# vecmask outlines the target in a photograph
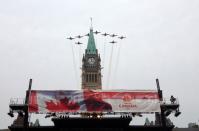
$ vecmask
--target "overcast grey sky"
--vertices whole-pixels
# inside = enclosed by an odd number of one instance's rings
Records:
[[[51,90],[56,89],[80,89],[80,77],[80,60],[79,56],[83,53],[87,39],[79,40],[85,44],[81,48],[75,45],[66,39],[67,36],[74,36],[88,33],[90,24],[90,18],[92,15],[94,29],[104,32],[120,34],[127,36],[127,39],[120,41],[114,46],[113,59],[111,67],[111,76],[108,87],[107,79],[111,45],[107,43],[113,39],[105,39],[101,36],[95,36],[96,43],[102,58],[103,74],[103,85],[104,89],[156,89],[155,79],[159,78],[161,87],[165,97],[169,97],[173,95],[179,98],[182,114],[179,118],[170,117],[178,127],[186,127],[188,122],[197,122],[199,119],[199,107],[198,103],[199,97],[199,18],[199,0],[167,0],[163,1],[157,0],[80,0],[18,0],[1,0],[0,3],[0,105],[0,128],[6,128],[14,120],[7,116],[9,102],[10,98],[15,97],[23,98],[28,85],[28,79],[33,77],[33,89]],[[74,68],[71,46],[74,48],[76,64]],[[116,57],[118,54],[120,48],[119,61],[117,67],[115,71],[117,61]],[[77,74],[78,79],[76,79],[74,69],[77,70]]]

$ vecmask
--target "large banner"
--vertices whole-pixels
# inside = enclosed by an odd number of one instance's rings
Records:
[[[60,112],[76,113],[89,112],[140,112],[145,113],[160,112],[160,103],[157,91],[148,90],[140,91],[136,90],[130,91],[107,91],[85,90],[70,90],[50,91],[36,90],[32,90],[30,95],[29,104],[29,112],[32,113],[37,113]]]

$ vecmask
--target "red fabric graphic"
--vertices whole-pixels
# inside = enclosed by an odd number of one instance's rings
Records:
[[[112,106],[108,103],[104,101],[103,100],[101,94],[102,93],[90,91],[86,90],[88,91],[84,91],[84,102],[86,105],[87,111],[93,111],[97,112],[100,111],[112,111]]]

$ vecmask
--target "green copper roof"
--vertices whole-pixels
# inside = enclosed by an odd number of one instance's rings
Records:
[[[86,52],[88,54],[97,54],[97,52],[95,42],[93,33],[93,29],[91,28],[90,30],[88,42]]]

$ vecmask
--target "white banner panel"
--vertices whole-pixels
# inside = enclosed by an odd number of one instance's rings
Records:
[[[146,90],[142,91],[133,90],[131,91],[107,91],[85,90],[78,90],[56,91],[51,91],[33,90],[30,95],[29,106],[29,112],[43,113],[52,112],[80,112],[78,113],[85,112],[141,112],[145,113],[160,112],[160,103],[157,91]]]

